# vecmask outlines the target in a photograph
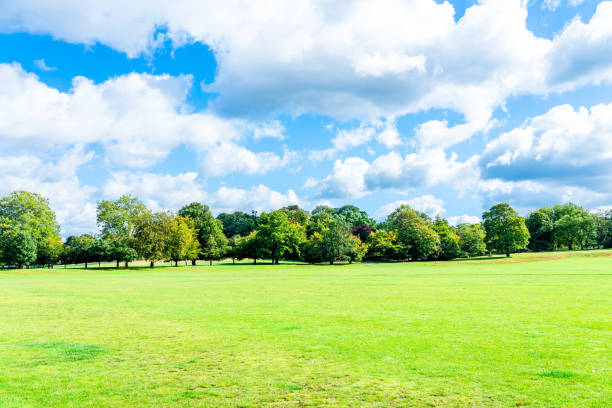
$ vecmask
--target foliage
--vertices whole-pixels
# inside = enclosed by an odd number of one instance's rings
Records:
[[[596,237],[596,226],[595,217],[587,210],[579,206],[572,203],[554,206],[554,239],[556,244],[560,246],[564,246],[571,250],[576,246],[585,247],[595,243]]]
[[[455,228],[450,226],[445,219],[438,217],[433,224],[433,228],[437,233],[440,239],[440,248],[438,254],[434,255],[437,259],[448,260],[460,257],[462,253],[460,246],[460,239],[456,232]]]
[[[365,258],[371,260],[383,261],[390,260],[395,260],[399,259],[401,246],[397,243],[397,233],[394,231],[390,231],[379,229],[369,235],[367,241],[368,249]]]
[[[303,226],[290,222],[287,212],[278,210],[270,213],[264,213],[259,216],[256,238],[256,244],[262,255],[271,259],[273,263],[278,264],[279,260],[286,254],[291,253],[297,253],[299,256],[299,249],[301,244],[305,238],[305,230]]]
[[[196,247],[192,247],[190,255],[188,258],[195,262],[199,255],[204,259],[210,261],[219,259],[224,256],[227,251],[228,240],[223,231],[223,224],[219,219],[215,219],[210,211],[209,207],[196,202],[183,207],[179,211],[179,215],[190,218],[197,233],[198,246],[201,250],[196,252]]]
[[[406,205],[402,205],[391,214],[388,218],[389,226],[396,231],[398,240],[400,247],[399,254],[401,259],[421,260],[429,258],[438,253],[440,246],[440,238],[427,221],[416,212]]]
[[[596,228],[596,241],[598,246],[602,248],[612,248],[612,210],[605,211],[600,211],[599,215],[595,218]]]
[[[352,227],[355,227],[361,225],[368,225],[372,226],[376,225],[376,222],[368,216],[366,212],[361,210],[357,207],[353,205],[345,205],[345,206],[335,209],[333,216],[347,223]]]
[[[194,226],[194,220],[188,217],[184,217],[179,215],[172,215],[163,218],[164,222],[165,236],[165,249],[164,247],[165,258],[175,262],[175,267],[179,260],[192,259],[200,252],[199,242],[198,242],[196,230]]]
[[[484,255],[486,252],[486,246],[485,241],[486,233],[480,224],[463,224],[458,226],[458,232],[460,249],[464,255],[471,257]]]
[[[33,264],[36,259],[37,253],[36,242],[27,230],[16,229],[4,230],[0,236],[0,252],[2,261],[6,264],[16,266],[19,268]]]
[[[529,241],[529,232],[526,227],[524,218],[520,217],[512,207],[505,203],[501,203],[494,206],[483,214],[483,224],[486,234],[485,240],[487,247],[490,251],[498,251],[505,254],[509,257],[511,253],[526,247]]]
[[[249,214],[238,211],[231,214],[222,213],[217,216],[217,219],[222,222],[223,227],[223,231],[227,238],[237,235],[240,236],[248,236],[253,231],[254,231],[257,225],[257,217],[255,213]]]
[[[527,218],[525,222],[530,234],[530,238],[528,246],[529,249],[535,251],[551,251],[554,247],[554,227],[552,219],[552,209],[549,207],[545,208],[539,209],[531,213]]]

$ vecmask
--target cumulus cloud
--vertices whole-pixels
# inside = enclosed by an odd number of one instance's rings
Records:
[[[449,217],[448,220],[449,224],[455,226],[462,224],[476,224],[481,222],[480,218],[481,217],[464,214],[465,215],[453,216]]]
[[[80,166],[92,160],[93,153],[84,151],[82,147],[77,147],[65,153],[55,160],[43,160],[39,157],[29,154],[25,154],[6,156],[0,156],[0,197],[16,190],[25,190],[39,193],[50,200],[50,204],[56,215],[62,229],[62,235],[91,232],[96,231],[96,212],[95,205],[91,203],[93,195],[97,191],[94,187],[83,185],[77,177],[77,171]]]
[[[115,172],[106,182],[102,189],[105,196],[116,198],[124,194],[131,194],[141,198],[152,210],[176,210],[186,204],[193,202],[201,202],[210,206],[214,213],[225,212],[232,212],[237,210],[248,211],[255,210],[260,212],[276,209],[288,205],[300,205],[301,201],[293,190],[289,190],[285,193],[275,191],[264,185],[260,184],[249,189],[222,187],[213,192],[209,192],[198,174],[194,172],[181,173],[176,175],[140,172],[133,173],[127,172]]]
[[[444,201],[429,194],[406,200],[398,200],[387,204],[379,208],[375,213],[375,217],[378,219],[383,219],[393,212],[396,209],[402,205],[407,205],[417,211],[423,212],[433,218],[441,215],[445,212],[444,205]]]
[[[257,124],[243,120],[222,118],[210,112],[192,112],[185,101],[192,84],[191,76],[150,75],[134,73],[113,78],[99,84],[82,77],[75,78],[70,92],[61,92],[44,84],[33,74],[26,72],[17,64],[0,64],[0,139],[4,145],[13,149],[43,150],[82,143],[99,143],[104,146],[106,159],[112,165],[130,168],[145,168],[164,160],[172,149],[182,143],[186,143],[202,154],[204,167],[209,169],[209,163],[219,160],[219,153],[243,160],[234,166],[215,167],[209,174],[220,175],[238,171],[261,174],[287,164],[292,154],[286,153],[284,159],[270,152],[253,153],[238,143],[248,137],[281,137],[285,129],[277,122]]]
[[[48,72],[51,71],[55,71],[58,69],[55,67],[51,67],[47,65],[45,59],[43,58],[35,60],[34,59],[34,64],[42,71]]]

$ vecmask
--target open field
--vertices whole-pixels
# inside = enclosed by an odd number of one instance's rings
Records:
[[[439,263],[367,264],[328,266],[290,265],[230,265],[91,270],[75,269],[0,271],[0,407],[46,406],[246,406],[339,406],[612,407],[612,251],[585,252],[517,255],[508,260],[502,258]]]

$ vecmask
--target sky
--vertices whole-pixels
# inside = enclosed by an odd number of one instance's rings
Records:
[[[175,210],[195,200],[209,205],[215,214],[236,210],[261,212],[295,204],[309,210],[318,205],[354,204],[381,220],[401,203],[454,223],[478,221],[483,211],[498,202],[508,202],[522,215],[538,207],[571,201],[591,209],[612,206],[612,1],[580,0],[492,0],[468,1],[400,0],[296,0],[220,1],[190,0],[149,0],[89,2],[74,0],[0,0],[0,173],[0,196],[22,189],[48,196],[65,236],[96,231],[96,202],[128,193],[138,197],[154,210]]]

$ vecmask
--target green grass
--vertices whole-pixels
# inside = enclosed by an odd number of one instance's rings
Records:
[[[288,265],[224,265],[189,267],[134,268],[129,270],[91,269],[0,271],[0,407],[230,406],[253,407],[345,406],[468,407],[612,407],[612,251],[517,255],[510,259],[471,260],[443,263],[372,264],[328,266]]]

